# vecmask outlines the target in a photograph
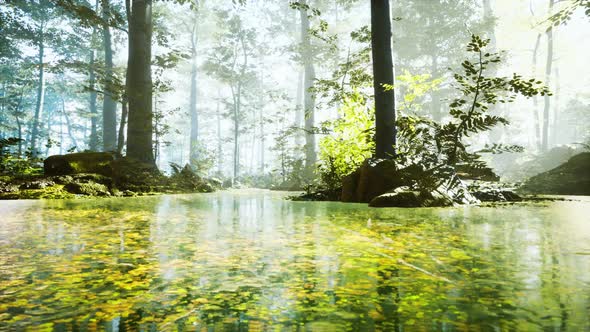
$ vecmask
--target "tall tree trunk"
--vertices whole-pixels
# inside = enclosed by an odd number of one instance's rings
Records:
[[[45,38],[44,23],[40,23],[38,34],[38,79],[36,107],[32,126],[30,144],[30,149],[33,157],[36,157],[38,155],[37,146],[37,141],[39,134],[39,122],[40,116],[43,111],[45,92],[44,58],[45,46]]]
[[[233,130],[234,134],[233,141],[234,145],[233,154],[233,168],[232,185],[234,185],[239,173],[239,120],[238,116],[240,111],[240,105],[241,83],[238,81],[237,92],[235,92],[232,86],[232,94],[234,102],[233,107]]]
[[[541,148],[541,129],[539,109],[538,102],[538,96],[534,95],[533,98],[533,113],[535,128],[534,126],[535,134],[535,138],[536,148]],[[539,48],[542,35],[540,32],[537,36],[533,53],[532,61],[533,71],[533,77],[536,77],[537,61],[538,50]]]
[[[315,164],[317,159],[315,149],[316,143],[316,139],[313,132],[315,123],[315,100],[314,96],[310,90],[315,80],[315,70],[313,62],[313,55],[311,50],[310,33],[310,25],[307,11],[303,6],[300,11],[301,21],[301,31],[302,49],[304,65],[304,103],[305,125],[305,174],[308,179],[312,178]],[[307,5],[305,0],[301,4]]]
[[[431,109],[431,113],[435,121],[439,122],[442,120],[441,107],[440,97],[438,91],[433,90],[431,96],[432,94]],[[438,59],[437,55],[431,55],[432,60],[431,65],[432,74],[433,78],[438,78]]]
[[[96,83],[96,78],[94,69],[95,63],[95,51],[94,48],[91,52],[90,60],[89,79],[90,94],[89,103],[90,115],[91,131],[89,139],[89,149],[93,151],[97,151],[98,149],[97,115],[97,95],[95,83]]]
[[[65,106],[65,101],[63,97],[61,98],[62,108],[62,113],[66,119],[66,123],[68,131],[68,135],[70,139],[72,146],[71,148],[76,148],[77,150],[77,142],[74,135],[73,130],[73,128],[69,117],[66,111]]]
[[[560,75],[558,65],[558,61],[556,61],[554,71],[554,75],[555,81],[554,86],[555,90],[554,94],[555,102],[553,108],[553,119],[551,127],[551,138],[552,144],[556,145],[560,143],[559,141],[559,137],[556,133],[558,132],[559,118],[559,109],[560,91],[561,93],[560,84]]]
[[[91,42],[91,49],[89,67],[89,85],[90,89],[89,104],[91,127],[91,132],[89,140],[89,149],[93,151],[98,151],[98,137],[97,122],[98,118],[97,105],[96,78],[95,65],[96,67],[96,53],[95,44],[97,32],[96,26],[92,28]],[[95,5],[95,12],[98,11],[99,2],[96,0]]]
[[[295,135],[295,146],[299,147],[302,146],[302,140],[303,136],[301,134],[301,129],[304,116],[303,111],[303,89],[304,71],[300,70],[299,74],[298,81],[296,100],[296,107],[295,112],[294,127],[296,128]]]
[[[103,29],[103,41],[105,61],[105,84],[103,104],[103,151],[116,151],[117,147],[117,113],[116,115],[117,104],[113,96],[114,92],[113,79],[113,61],[112,40],[110,28],[108,20],[110,16],[110,0],[102,0],[102,14],[104,22]]]
[[[389,159],[395,157],[396,132],[395,95],[392,87],[394,82],[391,40],[392,37],[389,4],[389,0],[371,0],[371,18],[372,40],[373,73],[374,77],[375,105],[375,146],[375,157],[381,159]]]
[[[128,78],[127,92],[129,103],[129,109],[127,131],[127,157],[150,163],[155,164],[153,149],[153,136],[152,86],[151,67],[152,13],[152,0],[132,0],[129,30]]]
[[[198,32],[198,16],[196,16],[193,25],[191,35],[191,80],[190,93],[189,108],[191,125],[190,128],[190,145],[189,162],[192,166],[199,159],[199,123],[197,107],[197,54]]]
[[[219,177],[222,173],[223,169],[222,146],[221,125],[221,118],[220,101],[218,96],[216,110],[217,133],[217,160],[218,175]]]
[[[18,114],[20,113],[15,113],[15,119],[17,124],[18,136],[17,136],[19,140],[18,147],[18,156],[21,157],[22,155],[22,140],[23,142],[22,135],[22,123]]]
[[[542,141],[542,150],[547,152],[549,143],[548,141],[549,137],[549,119],[551,103],[551,98],[549,95],[545,95],[544,100],[543,124]],[[551,71],[552,73],[553,53],[554,50],[553,45],[553,27],[551,27],[546,31],[547,43],[547,54],[545,72],[545,84],[550,85]],[[549,0],[549,16],[553,12],[553,8],[555,0]]]

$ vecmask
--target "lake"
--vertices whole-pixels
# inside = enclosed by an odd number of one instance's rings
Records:
[[[256,190],[204,194],[62,201],[0,201],[0,331],[472,331],[590,331],[590,197],[580,197],[567,201],[476,207],[404,209],[372,209],[365,205],[327,202],[295,202],[284,199],[285,193]]]

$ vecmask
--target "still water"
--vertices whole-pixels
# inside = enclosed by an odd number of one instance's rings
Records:
[[[369,209],[366,205],[318,202],[292,202],[283,199],[284,194],[261,191],[69,201],[0,201],[0,331],[19,331],[590,331],[590,199],[537,204],[435,209]]]

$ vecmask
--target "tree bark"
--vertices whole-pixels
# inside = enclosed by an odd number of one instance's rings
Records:
[[[43,111],[45,92],[44,58],[45,45],[44,42],[45,34],[44,28],[44,23],[42,22],[39,27],[38,46],[38,79],[37,96],[35,112],[32,125],[30,145],[30,149],[33,157],[37,157],[38,153],[37,148],[37,141],[39,134],[39,122],[40,116]]]
[[[315,78],[315,70],[313,62],[313,55],[311,50],[310,33],[310,25],[307,10],[302,7],[300,11],[301,21],[302,58],[304,62],[304,94],[305,134],[305,173],[307,178],[312,178],[315,164],[317,160],[315,148],[316,144],[316,139],[313,132],[315,121],[315,98],[310,90],[314,84]],[[302,5],[306,5],[306,1],[302,1]]]
[[[303,112],[303,88],[304,72],[302,69],[299,73],[297,90],[296,101],[295,117],[294,122],[294,126],[296,130],[294,131],[295,135],[295,145],[298,147],[302,145],[302,136],[300,131],[304,117]]]
[[[221,118],[220,103],[219,96],[217,100],[216,111],[217,133],[217,156],[218,176],[221,176],[223,169],[222,147],[221,125]]]
[[[119,124],[119,128],[117,144],[117,153],[122,156],[123,149],[125,145],[125,128],[127,120],[128,114],[128,104],[126,96],[123,96],[123,100],[121,103],[122,107],[120,123]]]
[[[105,61],[105,84],[103,104],[103,151],[115,151],[117,148],[117,113],[116,115],[117,104],[113,96],[114,92],[113,79],[113,61],[112,40],[110,28],[108,21],[110,14],[110,5],[109,0],[102,0],[102,14],[104,22],[103,29],[103,41]]]
[[[152,0],[133,0],[132,3],[129,23],[129,45],[127,87],[127,92],[129,104],[129,109],[127,131],[127,156],[148,163],[155,164],[153,149],[153,126],[151,59],[152,21]]]
[[[535,124],[535,142],[537,148],[541,148],[541,129],[539,112],[538,103],[538,96],[534,95],[533,98],[533,113]],[[536,77],[537,57],[541,39],[542,35],[539,33],[537,36],[533,53],[532,63],[533,69],[533,77]]]
[[[396,130],[395,123],[396,119],[394,90],[392,88],[394,82],[391,40],[392,37],[389,4],[389,0],[371,0],[371,18],[372,40],[373,71],[374,79],[375,103],[375,143],[376,147],[375,152],[375,157],[379,159],[390,159],[395,156],[396,134]],[[390,85],[386,88],[384,85]]]
[[[96,80],[96,75],[94,70],[96,53],[94,49],[91,49],[89,74],[89,84],[90,90],[89,107],[90,113],[91,131],[89,139],[89,149],[92,151],[97,151],[98,149],[97,115],[97,103]],[[93,40],[95,35],[95,31],[93,31],[92,38]]]
[[[553,57],[553,27],[551,27],[546,31],[547,43],[547,54],[545,72],[545,83],[548,87],[550,85],[550,81],[552,69]],[[551,103],[551,98],[549,95],[545,95],[544,100],[543,124],[542,141],[542,150],[547,152],[549,141],[548,143],[549,135],[549,119]],[[549,14],[553,13],[552,12],[555,0],[549,0]]]
[[[198,32],[198,16],[196,16],[193,25],[191,35],[191,82],[190,91],[189,110],[191,119],[190,142],[189,161],[192,166],[199,158],[199,121],[197,107],[197,54]]]

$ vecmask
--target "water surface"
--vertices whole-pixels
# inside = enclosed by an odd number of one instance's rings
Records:
[[[539,204],[435,209],[370,209],[360,204],[285,201],[280,193],[257,191],[169,196],[67,201],[0,201],[0,330],[21,331],[453,331],[590,331],[590,199]]]

